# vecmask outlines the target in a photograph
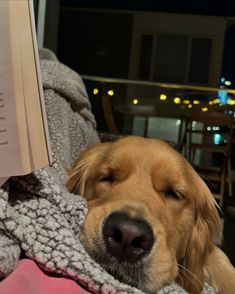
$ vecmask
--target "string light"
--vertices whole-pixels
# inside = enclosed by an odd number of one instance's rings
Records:
[[[227,102],[227,104],[231,105],[235,105],[235,100],[234,99],[230,99],[230,97]]]
[[[99,90],[96,88],[93,89],[93,94],[96,95],[98,94]]]
[[[160,100],[166,100],[167,98],[168,97],[164,94],[161,94],[160,96]]]
[[[219,103],[219,99],[214,99],[213,102],[214,104],[218,104]]]
[[[109,97],[110,96],[113,96],[114,94],[114,92],[111,88],[108,92]]]
[[[180,104],[181,102],[181,98],[177,97],[174,98],[174,103],[176,104]]]

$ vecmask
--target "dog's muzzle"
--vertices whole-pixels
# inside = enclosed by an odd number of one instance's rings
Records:
[[[119,263],[126,262],[130,263],[134,263],[140,260],[150,252],[153,246],[154,242],[154,237],[153,232],[151,227],[145,220],[132,218],[126,213],[121,211],[117,211],[110,214],[105,221],[103,227],[103,239],[104,239],[106,248],[110,255],[116,258]]]

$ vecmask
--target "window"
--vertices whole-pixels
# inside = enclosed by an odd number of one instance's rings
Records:
[[[180,83],[184,83],[186,66],[186,62],[188,47],[188,38],[183,36],[158,35],[156,42],[155,60],[154,73],[154,78],[153,76],[154,81]]]
[[[212,40],[210,39],[194,38],[193,40],[192,38],[191,54],[189,70],[189,77],[188,79],[190,83],[198,83],[207,84],[209,80],[210,59],[211,59]]]
[[[204,84],[208,84],[209,80],[211,54],[212,48],[212,39],[206,38],[193,38],[189,36],[160,35],[146,34],[141,35],[141,44],[138,77],[141,79],[150,80],[158,82],[181,83]]]
[[[139,68],[139,78],[142,79],[147,79],[147,81],[150,77],[151,63],[152,56],[153,40],[153,35],[144,34],[143,36],[142,34],[141,46],[141,50]]]

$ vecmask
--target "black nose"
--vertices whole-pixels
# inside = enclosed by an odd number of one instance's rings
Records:
[[[132,263],[136,262],[149,253],[152,247],[154,242],[154,238],[152,230],[149,224],[145,221],[141,219],[132,219],[126,214],[122,212],[115,212],[110,214],[106,220],[103,227],[103,236],[107,250],[111,255],[117,258],[119,262],[126,261]]]

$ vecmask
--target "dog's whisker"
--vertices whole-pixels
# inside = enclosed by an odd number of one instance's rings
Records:
[[[184,280],[182,275],[181,274],[181,269],[179,269],[178,275],[180,279],[181,283],[179,283],[183,286],[181,287],[184,287]]]
[[[179,270],[180,273],[188,278],[197,290],[200,292],[200,289],[198,285],[199,283],[202,288],[203,288],[203,284],[202,283],[195,274],[184,266],[180,264],[178,264]],[[195,282],[196,280],[198,283],[198,284]]]

